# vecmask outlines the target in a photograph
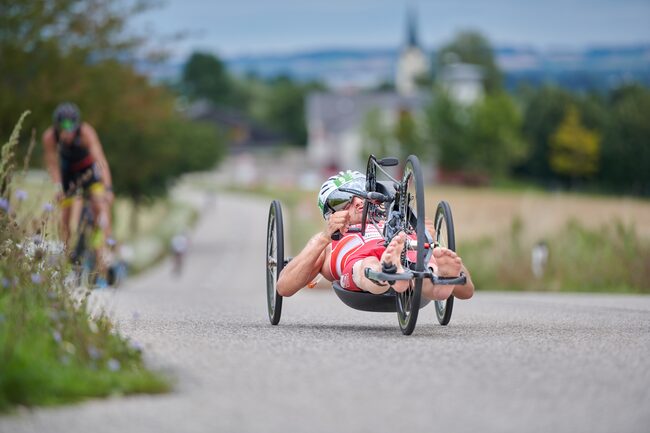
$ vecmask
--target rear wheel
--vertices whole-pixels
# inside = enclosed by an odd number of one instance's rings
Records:
[[[284,265],[284,252],[283,223],[281,206],[279,201],[275,200],[271,203],[267,226],[266,266],[267,296],[267,306],[269,318],[272,325],[277,325],[280,321],[282,305],[282,298],[277,291],[277,279]]]
[[[410,155],[407,159],[400,188],[399,208],[403,219],[402,227],[408,236],[407,244],[411,238],[417,239],[417,248],[408,254],[408,247],[402,257],[403,268],[420,272],[425,270],[425,257],[426,251],[424,188],[422,174],[418,158],[414,155]],[[420,304],[422,285],[422,278],[412,280],[409,289],[402,293],[397,293],[396,302],[398,319],[403,335],[410,335],[414,330],[417,320]]]
[[[435,217],[435,231],[436,229],[435,240],[436,246],[445,247],[451,250],[455,251],[455,238],[453,220],[450,205],[445,201],[441,201],[438,205]],[[454,298],[451,294],[447,300],[439,301],[434,301],[436,313],[438,320],[441,325],[447,325],[450,321],[453,309]]]

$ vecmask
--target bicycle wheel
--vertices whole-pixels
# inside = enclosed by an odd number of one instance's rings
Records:
[[[449,204],[445,201],[441,201],[438,205],[435,217],[435,242],[437,246],[445,247],[451,250],[455,251],[455,237],[452,213]],[[444,326],[448,324],[451,318],[453,308],[454,298],[451,294],[447,300],[439,301],[434,301],[436,313],[439,323]]]
[[[376,159],[374,155],[370,155],[367,163],[366,178],[366,192],[374,192],[377,190],[376,183],[377,185],[376,174],[376,167],[375,163]],[[372,212],[371,206],[373,206],[369,200],[365,200],[363,209],[362,218],[362,226],[361,231],[362,235],[365,234],[366,227],[368,218],[368,214]]]
[[[283,223],[281,205],[279,201],[274,200],[270,207],[267,228],[266,265],[267,297],[267,306],[269,318],[272,325],[277,325],[280,321],[282,305],[282,297],[277,292],[277,279],[284,265]]]
[[[407,158],[400,188],[400,210],[403,220],[403,228],[410,239],[414,234],[418,242],[414,258],[412,253],[407,253],[408,247],[402,257],[403,268],[421,272],[425,270],[425,245],[426,241],[425,228],[425,209],[423,180],[419,160],[414,154]],[[416,278],[411,283],[409,289],[402,293],[397,293],[396,298],[397,315],[400,327],[404,335],[410,335],[414,330],[417,320],[420,304],[422,285],[422,279]]]

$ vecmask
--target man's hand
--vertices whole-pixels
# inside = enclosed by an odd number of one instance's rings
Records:
[[[329,238],[338,230],[343,235],[347,232],[349,225],[350,216],[348,210],[343,210],[334,213],[330,216],[327,222],[327,226],[323,232],[323,235]]]
[[[114,194],[112,190],[111,189],[107,189],[104,195],[107,205],[111,207],[114,201]]]
[[[65,197],[65,195],[61,183],[55,183],[55,203],[60,203]]]

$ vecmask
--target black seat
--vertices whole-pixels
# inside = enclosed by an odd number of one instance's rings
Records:
[[[390,312],[394,313],[397,311],[396,306],[396,295],[394,291],[390,290],[384,294],[378,295],[366,292],[356,292],[343,289],[337,281],[333,282],[333,290],[343,303],[352,308],[357,310],[373,312]],[[420,308],[426,306],[430,301],[426,299],[422,298],[420,304]]]

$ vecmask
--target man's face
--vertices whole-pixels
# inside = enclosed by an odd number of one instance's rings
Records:
[[[60,132],[60,140],[65,143],[68,144],[72,142],[75,136],[75,132],[73,129],[72,131],[63,129]]]
[[[60,132],[60,138],[64,143],[69,144],[74,138],[76,131],[77,127],[77,123],[72,119],[64,118],[59,121],[58,128]]]
[[[363,209],[364,203],[363,199],[357,197],[353,197],[352,201],[347,209],[350,217],[349,224],[361,224],[362,220]]]

